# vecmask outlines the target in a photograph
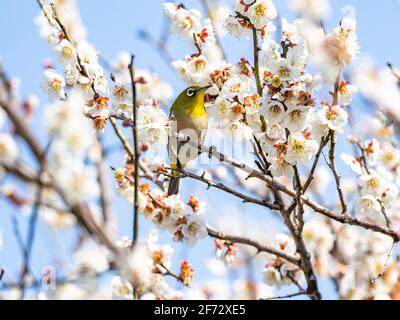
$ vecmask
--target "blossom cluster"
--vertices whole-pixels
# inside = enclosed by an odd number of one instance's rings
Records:
[[[198,240],[206,237],[207,231],[203,215],[204,208],[204,204],[192,195],[186,204],[179,195],[174,195],[166,196],[165,192],[151,187],[148,183],[142,183],[139,187],[139,210],[148,220],[153,222],[159,229],[166,230],[172,234],[174,241],[181,241],[185,243],[190,247],[194,246]],[[132,181],[131,167],[129,164],[124,168],[120,168],[115,171],[115,177],[119,194],[133,204],[134,200],[134,194],[135,190],[134,181]]]
[[[291,285],[294,283],[300,284],[304,282],[304,275],[299,267],[282,259],[278,257],[274,256],[269,259],[265,267],[262,271],[264,281],[267,285],[272,286],[279,288],[284,285]],[[291,238],[286,235],[282,234],[278,234],[275,240],[277,249],[282,250],[288,254],[298,256],[296,253],[296,247],[294,242]]]

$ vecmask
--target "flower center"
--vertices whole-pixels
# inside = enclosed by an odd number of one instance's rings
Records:
[[[235,104],[231,109],[232,112],[236,114],[242,114],[246,111],[245,110],[243,106],[239,104]]]
[[[337,112],[331,108],[329,108],[326,113],[326,118],[329,120],[335,120],[337,117]]]
[[[298,140],[294,140],[291,145],[292,148],[294,152],[299,153],[303,151],[304,149],[304,144],[303,142]]]
[[[390,152],[386,152],[383,156],[384,161],[388,163],[392,162],[394,159],[394,154]]]
[[[290,70],[286,67],[280,67],[279,71],[279,75],[282,77],[289,77],[290,73]]]
[[[290,111],[290,116],[289,114],[291,121],[295,122],[299,120],[301,118],[302,112],[299,110],[295,110],[291,112]]]
[[[128,295],[130,292],[129,288],[128,287],[123,285],[124,286],[119,286],[117,292],[118,290],[118,294],[122,296]]]
[[[274,75],[276,76],[273,76],[272,81],[272,86],[276,88],[278,88],[281,84],[282,82],[279,76],[278,75]]]
[[[282,112],[281,108],[277,105],[273,105],[275,106],[271,106],[270,112],[275,116],[279,116]]]
[[[190,30],[192,28],[193,24],[193,20],[188,16],[186,16],[181,22],[182,25],[185,30]]]
[[[55,79],[51,81],[50,86],[52,90],[56,91],[60,91],[62,87],[62,81],[58,79]]]
[[[264,17],[266,14],[267,10],[267,6],[264,4],[256,4],[254,7],[255,13],[257,17]]]
[[[374,177],[375,178],[372,178],[368,180],[368,184],[371,188],[376,189],[378,187],[379,183],[378,179]]]
[[[69,59],[71,59],[73,55],[73,51],[71,47],[67,46],[63,46],[61,50],[61,54],[64,58]]]
[[[155,250],[157,251],[153,252],[152,259],[154,264],[158,264],[162,263],[163,255],[163,254],[162,250]]]
[[[198,231],[198,227],[197,224],[193,223],[188,226],[188,230],[191,235],[196,235]]]
[[[372,201],[368,199],[364,199],[362,202],[362,204],[364,208],[368,208],[368,209],[373,207],[373,203]]]
[[[206,65],[206,61],[204,60],[200,59],[195,62],[195,66],[197,70],[198,71],[202,71],[204,70]]]

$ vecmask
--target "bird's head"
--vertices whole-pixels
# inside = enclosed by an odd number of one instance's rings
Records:
[[[213,85],[208,85],[203,87],[197,86],[191,86],[187,88],[180,93],[176,99],[175,104],[181,107],[187,107],[200,103],[204,105],[204,97],[207,89],[211,87]]]

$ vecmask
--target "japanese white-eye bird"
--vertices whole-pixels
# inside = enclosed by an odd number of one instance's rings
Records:
[[[177,133],[181,133],[190,139],[190,141],[199,144],[203,144],[208,126],[208,119],[205,107],[205,98],[206,90],[212,86],[210,85],[202,87],[198,86],[192,86],[187,88],[180,93],[173,104],[170,111],[170,118],[173,130]],[[179,141],[176,137],[172,135],[169,140],[168,145],[168,153],[170,161],[170,166],[172,170],[172,176],[169,183],[168,191],[168,195],[177,194],[179,190],[179,184],[181,173],[178,169],[183,169],[189,161],[197,157],[199,153],[197,148],[192,145],[187,144],[187,141]]]

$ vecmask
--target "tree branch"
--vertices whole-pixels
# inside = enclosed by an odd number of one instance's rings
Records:
[[[254,247],[260,252],[264,252],[275,255],[287,261],[292,263],[297,266],[300,266],[299,258],[295,256],[290,255],[283,251],[267,245],[262,244],[254,240],[245,237],[229,235],[222,232],[216,230],[209,226],[207,226],[207,229],[209,236],[234,243],[242,244]]]
[[[200,176],[190,172],[183,169],[175,169],[169,168],[172,170],[178,171],[182,173],[182,178],[188,177],[202,182],[207,184],[207,188],[214,187],[218,189],[222,190],[239,198],[243,200],[244,203],[254,203],[268,208],[274,210],[279,210],[279,206],[275,204],[266,202],[266,201],[248,196],[233,189],[220,182],[216,182],[212,180],[205,178],[204,174]]]
[[[134,55],[131,55],[131,60],[129,66],[128,65],[131,80],[132,90],[133,125],[132,130],[134,148],[134,158],[132,158],[133,163],[134,167],[134,206],[133,229],[133,245],[134,247],[138,239],[139,227],[139,203],[138,199],[139,179],[140,150],[139,149],[138,142],[137,119],[136,94],[136,90],[134,62]]]

